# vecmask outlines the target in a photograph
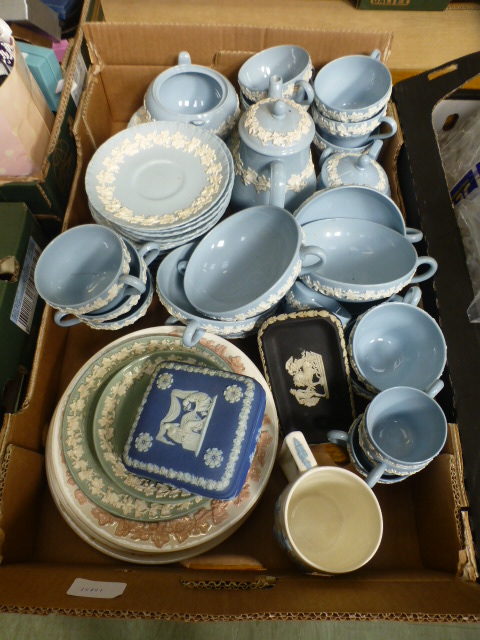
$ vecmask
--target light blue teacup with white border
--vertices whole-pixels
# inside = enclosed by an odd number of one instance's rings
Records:
[[[445,444],[447,433],[447,422],[444,412],[433,397],[441,389],[440,385],[429,394],[411,387],[393,387],[378,394],[369,404],[366,409],[359,427],[360,446],[371,463],[375,465],[375,474],[379,477],[386,473],[397,475],[408,475],[420,471],[438,455]]]
[[[78,315],[92,312],[112,304],[120,295],[125,297],[144,292],[146,285],[137,277],[130,275],[128,253],[120,236],[107,227],[95,224],[86,224],[69,229],[52,240],[43,251],[37,263],[35,271],[35,285],[40,296],[51,306],[60,310]]]
[[[442,332],[436,321],[426,312],[417,306],[422,295],[419,287],[412,287],[402,300],[383,303],[368,310],[357,319],[350,334],[347,351],[351,365],[360,383],[370,392],[375,394],[391,387],[402,386],[410,386],[426,392],[438,385],[446,363],[447,346]]]
[[[344,122],[358,122],[371,118],[380,112],[388,102],[392,89],[392,78],[387,66],[380,61],[381,54],[379,50],[375,50],[369,55],[351,55],[339,57],[328,63],[319,70],[314,81],[315,99],[315,104],[318,110],[329,118]]]
[[[349,311],[336,300],[320,293],[306,286],[302,281],[297,279],[290,290],[286,295],[284,304],[286,313],[296,312],[311,309],[326,309],[335,315],[341,321],[343,328],[351,321],[352,317]]]

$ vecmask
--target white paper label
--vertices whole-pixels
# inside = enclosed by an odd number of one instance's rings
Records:
[[[77,107],[80,99],[81,94],[83,90],[86,77],[87,73],[87,67],[81,53],[79,53],[75,70],[72,85],[71,95]]]
[[[36,307],[38,296],[34,283],[34,273],[37,262],[41,252],[40,248],[32,237],[30,237],[28,246],[21,274],[19,279],[16,293],[10,317],[9,319],[29,335]]]
[[[67,592],[67,595],[94,598],[112,599],[122,595],[127,585],[126,583],[93,581],[77,578],[74,581]]]

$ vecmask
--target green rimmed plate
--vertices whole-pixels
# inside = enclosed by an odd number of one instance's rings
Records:
[[[191,348],[184,347],[178,337],[171,335],[157,335],[149,337],[140,337],[125,341],[116,347],[105,350],[92,359],[69,393],[62,419],[62,446],[67,466],[77,485],[88,498],[99,507],[116,516],[139,521],[156,522],[178,517],[201,507],[208,503],[207,499],[195,497],[190,498],[187,494],[177,495],[179,502],[155,500],[135,495],[113,482],[100,463],[95,450],[94,433],[95,410],[102,396],[112,380],[128,365],[137,363],[142,357],[151,362],[171,361],[182,362],[229,370],[229,366],[220,356],[200,344]]]

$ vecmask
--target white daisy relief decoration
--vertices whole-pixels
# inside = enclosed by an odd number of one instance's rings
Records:
[[[156,383],[158,388],[162,390],[166,390],[166,389],[170,388],[173,382],[173,377],[171,373],[165,372],[159,376]]]
[[[207,449],[204,455],[204,463],[209,467],[213,469],[219,467],[223,460],[223,452],[215,447]]]
[[[226,401],[230,403],[234,403],[239,402],[243,395],[242,389],[237,385],[233,384],[226,387],[224,391],[224,396]]]
[[[148,451],[152,445],[153,440],[151,435],[143,432],[139,434],[135,440],[135,448],[140,452],[144,453]]]

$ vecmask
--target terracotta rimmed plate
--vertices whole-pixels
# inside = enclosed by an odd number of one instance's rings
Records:
[[[278,440],[278,424],[273,397],[261,373],[242,351],[222,338],[207,333],[201,341],[203,348],[224,361],[225,367],[257,379],[264,387],[267,394],[267,405],[259,443],[244,487],[239,497],[232,501],[212,501],[210,508],[203,508],[193,514],[164,522],[142,522],[111,515],[87,498],[70,473],[63,455],[61,425],[65,406],[72,390],[89,366],[105,356],[117,355],[125,347],[132,349],[143,337],[153,342],[156,338],[170,337],[175,344],[165,345],[165,350],[182,350],[186,361],[191,350],[182,345],[182,330],[169,327],[156,327],[132,334],[116,341],[94,356],[78,373],[72,381],[61,400],[52,421],[47,444],[46,455],[48,476],[57,481],[52,483],[52,492],[61,512],[73,519],[84,540],[95,539],[105,553],[132,561],[156,564],[178,561],[204,552],[218,544],[235,531],[248,516],[264,491],[274,463]]]

